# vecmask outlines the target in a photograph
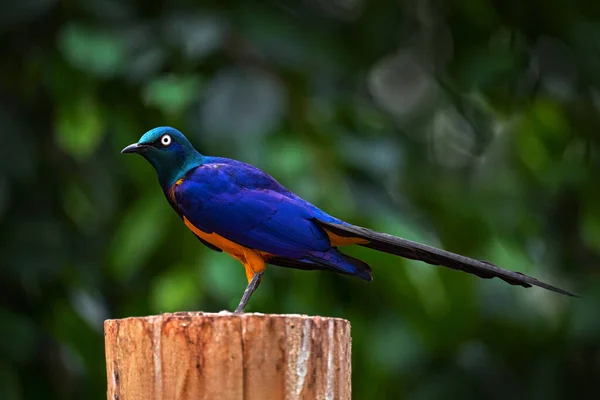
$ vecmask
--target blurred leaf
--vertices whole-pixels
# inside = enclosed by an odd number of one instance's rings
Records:
[[[415,261],[407,261],[408,265],[406,271],[407,276],[410,280],[411,284],[416,288],[422,303],[426,311],[432,316],[436,316],[443,315],[448,309],[447,295],[442,282],[439,277],[438,272],[434,267]]]
[[[569,329],[571,335],[580,340],[595,342],[600,335],[600,315],[597,311],[597,305],[600,300],[600,293],[596,291],[593,291],[583,299],[579,305],[573,309],[572,315],[570,315],[569,320],[570,320]],[[597,288],[598,281],[596,279],[593,283],[594,283]]]
[[[155,106],[166,114],[178,114],[182,112],[196,99],[200,96],[201,81],[199,77],[194,75],[168,75],[156,79],[150,82],[144,89],[144,97],[146,104]]]
[[[547,150],[534,129],[532,123],[524,123],[523,128],[520,132],[518,138],[518,145],[517,150],[523,161],[532,172],[538,175],[545,171],[550,161]]]
[[[22,182],[26,181],[31,182],[40,161],[36,150],[36,137],[31,122],[31,116],[24,110],[20,109],[14,104],[7,102],[2,103],[2,99],[0,97],[0,125],[4,128],[0,130],[0,140],[3,144],[0,148],[0,170],[6,179]]]
[[[370,342],[374,344],[373,349],[373,355],[380,367],[387,369],[408,372],[426,357],[426,351],[423,346],[418,337],[408,330],[406,325],[399,323],[395,317],[390,315],[387,318],[376,321],[372,326],[370,332],[371,338]]]
[[[475,135],[472,125],[452,107],[447,109],[439,109],[435,114],[432,121],[431,136],[431,146],[436,160],[445,166],[454,168],[463,167],[474,159]]]
[[[327,72],[342,71],[353,60],[337,40],[337,36],[321,29],[308,29],[299,19],[280,14],[267,12],[264,8],[245,5],[236,9],[237,13],[236,21],[247,41],[251,43],[251,47],[256,47],[278,63],[293,69]]]
[[[168,270],[156,279],[153,283],[152,292],[150,297],[152,305],[153,311],[157,313],[181,311],[186,310],[192,310],[197,303],[201,290],[197,281],[197,277],[189,269],[179,268],[172,268]]]
[[[201,119],[205,132],[214,135],[251,135],[258,136],[263,135],[277,126],[281,121],[285,108],[285,94],[281,83],[275,76],[267,74],[258,70],[248,69],[231,68],[220,71],[209,83],[204,94],[205,99],[201,111]]]
[[[188,59],[196,61],[208,55],[221,45],[221,41],[224,33],[224,22],[221,18],[207,13],[189,14],[176,13],[167,18],[164,25],[165,35],[167,39],[173,44],[179,46]]]
[[[165,200],[160,196],[150,194],[141,198],[129,209],[112,238],[110,246],[110,270],[114,277],[121,281],[129,280],[141,268],[143,263],[152,256],[153,251],[163,238],[166,232],[165,227],[169,216]]]
[[[0,362],[0,387],[2,390],[2,398],[5,400],[19,400],[24,398],[20,386],[17,371],[8,364],[4,364],[3,362]]]
[[[467,63],[463,69],[463,73],[461,77],[462,84],[469,89],[488,90],[496,84],[499,80],[504,79],[512,73],[517,66],[517,61],[512,53],[507,52],[493,53],[488,51],[488,49],[484,49],[482,53],[476,55],[468,60]]]
[[[144,83],[162,68],[168,60],[170,54],[164,49],[157,46],[142,49],[137,51],[135,57],[127,63],[126,76],[130,81],[138,83]]]
[[[2,359],[9,360],[18,364],[23,365],[29,362],[31,358],[35,356],[36,346],[36,328],[32,321],[28,317],[0,308],[0,354]]]
[[[581,214],[580,225],[581,228],[580,233],[584,241],[590,248],[595,250],[597,254],[600,254],[600,209],[596,202],[587,202],[583,211]]]
[[[126,43],[121,35],[114,31],[80,23],[72,22],[65,26],[62,30],[59,36],[58,46],[68,61],[74,66],[102,78],[107,78],[112,77],[120,73],[126,64],[127,60],[127,48]]]
[[[96,149],[101,141],[104,128],[99,106],[95,98],[89,95],[79,98],[78,102],[63,104],[58,110],[56,120],[56,139],[58,146],[75,158],[81,160],[88,158]]]
[[[406,122],[432,109],[439,92],[439,87],[433,76],[427,71],[430,67],[424,60],[420,60],[412,49],[404,49],[392,55],[388,55],[376,63],[369,72],[368,83],[370,91],[381,107],[390,113],[400,122]]]
[[[542,98],[537,100],[531,109],[524,117],[518,129],[518,150],[524,162],[541,181],[556,185],[560,182],[561,175],[555,172],[559,169],[554,167],[552,161],[562,157],[571,137],[571,130],[568,123],[563,116],[563,112],[557,104],[547,99]]]
[[[92,231],[96,228],[97,220],[94,205],[92,204],[88,195],[82,188],[72,182],[65,190],[63,196],[63,207],[65,212],[78,226],[83,232],[88,232]]]
[[[10,203],[11,195],[11,189],[7,178],[0,175],[0,221],[7,210]]]
[[[534,105],[531,116],[537,124],[537,133],[539,133],[547,148],[555,154],[561,154],[566,143],[570,136],[570,129],[568,121],[564,117],[562,108],[556,103],[547,99],[537,99]]]
[[[291,182],[296,182],[304,177],[307,171],[315,161],[314,153],[312,153],[310,147],[304,142],[292,139],[273,142],[269,145],[269,154],[272,154],[267,160],[269,170],[275,171],[280,180]]]
[[[94,361],[103,358],[104,354],[102,347],[103,339],[98,325],[90,324],[71,307],[67,299],[59,299],[50,305],[51,309],[44,317],[48,330],[54,341],[52,348],[53,361],[62,367],[56,371],[71,378],[80,378],[84,376],[92,376],[105,373],[105,365]],[[100,390],[93,383],[89,389]],[[63,390],[68,389],[64,386]],[[104,388],[105,381],[102,385]]]
[[[220,299],[226,304],[233,304],[234,308],[237,304],[231,302],[238,302],[242,292],[243,293],[245,281],[242,277],[243,276],[243,266],[236,260],[222,253],[211,252],[203,258],[202,267],[202,277],[205,290],[213,296]],[[239,272],[239,278],[236,280],[231,274],[237,272],[236,268]]]
[[[11,3],[10,7],[3,7],[0,13],[0,31],[4,31],[8,29],[34,20],[44,13],[51,9],[51,8],[56,2],[56,0],[19,0],[21,1]]]
[[[575,56],[570,48],[568,44],[554,37],[544,36],[539,37],[533,50],[536,69],[539,70],[541,82],[545,90],[556,100],[567,100],[572,99],[577,86],[576,82],[577,78],[577,66]]]
[[[340,155],[344,158],[346,162],[356,167],[370,171],[372,175],[377,177],[388,176],[396,173],[401,166],[403,160],[402,151],[396,143],[388,138],[377,138],[359,139],[349,136],[340,143]]]
[[[103,321],[108,318],[107,310],[102,298],[99,293],[95,293],[85,289],[78,288],[72,291],[71,296],[71,305],[81,318],[87,322],[89,326],[99,332],[103,331]]]
[[[134,13],[134,7],[132,3],[128,3],[120,0],[88,0],[78,3],[80,7],[82,7],[97,18],[112,20],[130,20]]]

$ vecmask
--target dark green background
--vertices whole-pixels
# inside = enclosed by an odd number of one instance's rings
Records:
[[[600,150],[600,3],[596,1],[377,0],[225,1],[21,0],[0,5],[0,399],[100,399],[106,397],[102,323],[104,319],[182,310],[216,311],[234,308],[246,284],[243,269],[235,260],[202,247],[165,202],[151,167],[139,157],[119,155],[119,151],[155,125],[172,125],[185,132],[202,153],[240,159],[264,168],[292,190],[331,213],[351,222],[431,244],[527,273],[583,295],[584,299],[571,299],[539,289],[524,289],[363,249],[348,250],[373,265],[375,279],[372,284],[333,274],[270,268],[247,311],[318,314],[350,319],[353,333],[353,387],[355,399],[552,399],[597,397],[600,380]]]

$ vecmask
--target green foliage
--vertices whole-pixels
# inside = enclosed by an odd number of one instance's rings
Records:
[[[384,1],[174,2],[158,6],[150,2],[104,0],[80,1],[23,0],[1,6],[0,19],[0,228],[0,399],[100,399],[105,397],[102,320],[179,310],[217,311],[234,308],[247,283],[239,262],[203,247],[168,206],[150,167],[140,158],[120,156],[119,151],[155,125],[173,125],[185,132],[202,153],[242,159],[263,168],[292,190],[331,213],[352,222],[492,262],[581,293],[585,297],[576,301],[537,289],[524,289],[359,248],[346,250],[374,267],[373,284],[324,272],[309,272],[270,267],[248,311],[320,314],[347,318],[352,322],[354,375],[353,390],[355,399],[522,398],[595,398],[600,377],[600,274],[600,112],[600,9],[594,2],[558,0],[550,3],[510,0],[502,2],[462,0],[449,3]]]
[[[198,77],[193,75],[187,76],[169,76],[158,78],[150,82],[146,87],[144,91],[144,98],[147,105],[155,106],[167,115],[179,114],[187,109],[193,100],[197,98],[200,92],[200,81]]]
[[[165,226],[168,217],[167,210],[163,205],[164,199],[160,196],[145,196],[139,199],[124,216],[117,229],[113,232],[108,250],[111,257],[110,267],[113,275],[119,280],[126,280],[131,278],[151,256],[153,250],[165,235]]]
[[[56,138],[57,146],[70,155],[75,158],[84,159],[90,156],[98,147],[104,132],[103,121],[94,98],[88,97],[79,98],[75,103],[70,102],[58,107],[56,119]]]
[[[70,23],[63,28],[60,34],[58,42],[58,47],[62,52],[66,60],[73,66],[100,78],[108,78],[113,77],[119,73],[125,66],[127,61],[127,49],[125,45],[124,38],[116,33],[108,30],[95,28],[87,25],[76,23]]]
[[[195,280],[189,278],[194,275],[188,270],[191,268],[183,269],[172,268],[161,276],[157,276],[154,281],[150,297],[152,311],[156,313],[167,312],[175,312],[181,310],[185,310],[192,309],[197,302],[201,293]]]

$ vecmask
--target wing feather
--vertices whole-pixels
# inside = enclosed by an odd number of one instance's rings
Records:
[[[220,162],[202,165],[189,172],[174,190],[174,196],[177,210],[199,229],[207,233],[215,233],[243,246],[289,258],[301,258],[309,251],[325,251],[330,247],[327,235],[314,221],[314,210],[305,202],[294,196],[268,175],[246,164],[238,162]]]

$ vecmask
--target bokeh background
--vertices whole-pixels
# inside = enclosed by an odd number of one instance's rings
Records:
[[[233,310],[246,284],[243,269],[235,260],[201,246],[166,203],[150,166],[139,156],[122,156],[119,151],[153,126],[172,125],[185,132],[202,153],[240,159],[261,167],[297,193],[331,213],[351,222],[431,244],[527,273],[585,296],[574,300],[536,288],[524,289],[363,249],[348,250],[372,264],[376,275],[373,284],[329,273],[270,268],[247,311],[319,314],[350,319],[353,331],[354,399],[566,399],[597,397],[600,380],[600,134],[600,3],[595,1],[384,0],[223,1],[21,0],[0,5],[0,399],[105,399],[103,319],[185,310]]]

